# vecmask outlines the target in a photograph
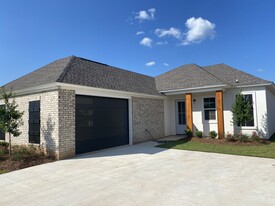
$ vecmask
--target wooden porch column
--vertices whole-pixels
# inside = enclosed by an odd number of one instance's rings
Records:
[[[220,139],[224,138],[224,123],[223,106],[223,91],[221,90],[217,91],[216,92],[216,104],[217,112],[218,128],[218,138]]]
[[[187,129],[190,129],[193,133],[193,122],[192,109],[193,111],[192,106],[192,93],[189,93],[185,95],[186,103],[186,115]]]

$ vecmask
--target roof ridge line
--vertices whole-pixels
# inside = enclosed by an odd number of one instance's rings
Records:
[[[75,56],[71,56],[71,58],[67,65],[66,66],[63,71],[57,79],[56,82],[63,82],[63,81],[65,77],[68,72],[68,71],[72,64],[76,57],[77,58],[76,56]]]
[[[231,83],[225,82],[221,79],[211,73],[204,69],[204,67],[197,65],[198,66],[204,71],[217,79],[222,82],[226,84],[229,84],[230,86],[234,86],[230,84]]]

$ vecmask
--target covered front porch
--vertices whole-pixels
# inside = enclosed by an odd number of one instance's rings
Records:
[[[170,91],[166,91],[165,94],[167,97],[164,104],[165,109],[164,113],[165,119],[165,135],[173,135],[184,134],[187,129],[191,130],[194,135],[196,131],[202,131],[204,136],[208,136],[209,131],[216,131],[218,134],[218,138],[222,138],[225,136],[224,127],[224,89],[220,88],[192,90]]]

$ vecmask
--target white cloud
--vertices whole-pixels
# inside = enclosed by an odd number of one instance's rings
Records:
[[[152,39],[151,39],[147,37],[146,37],[144,38],[140,41],[140,43],[141,45],[149,47],[152,47]]]
[[[264,72],[265,70],[260,68],[256,70],[258,71],[256,72]]]
[[[135,19],[137,19],[141,22],[145,20],[154,20],[155,18],[156,9],[154,8],[150,8],[152,9],[146,10],[148,11],[142,10],[136,13]]]
[[[142,31],[138,31],[137,33],[136,31],[136,35],[143,35],[145,33]]]
[[[165,45],[169,43],[166,41],[160,41],[155,43],[157,44],[155,45]]]
[[[171,66],[167,63],[163,63],[164,66],[168,67]]]
[[[155,61],[152,61],[148,62],[144,65],[146,66],[150,67],[148,66],[154,66],[156,64]]]
[[[213,39],[215,36],[215,24],[205,19],[201,18],[202,17],[196,18],[193,17],[186,20],[185,26],[187,27],[187,31],[185,39],[182,42],[183,45],[188,45],[194,43],[199,43],[203,40],[207,38]]]
[[[181,33],[180,29],[175,28],[171,27],[172,28],[165,30],[167,29],[159,29],[159,28],[155,30],[155,34],[159,37],[171,36],[178,39],[181,37]]]

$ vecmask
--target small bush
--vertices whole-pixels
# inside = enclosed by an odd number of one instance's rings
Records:
[[[215,131],[210,131],[209,134],[210,137],[214,139],[215,138],[217,137],[217,132]]]
[[[25,158],[33,158],[39,156],[37,155],[41,155],[39,149],[38,149],[35,147],[31,145],[30,146],[20,145],[14,145],[13,148],[12,159],[16,161],[19,161]]]
[[[8,152],[7,148],[1,147],[0,148],[0,157],[2,156],[6,156],[4,155],[8,154]]]
[[[226,138],[225,139],[230,142],[236,142],[238,139],[237,140],[236,136],[232,135],[231,133],[227,133],[226,136]]]
[[[186,130],[185,131],[185,132],[188,138],[189,137],[193,137],[193,133],[192,130],[188,129]]]
[[[251,140],[254,141],[259,142],[263,139],[255,132],[253,132],[251,136]]]
[[[4,142],[0,141],[0,147],[8,148],[9,144],[8,142]]]
[[[196,137],[202,138],[203,134],[203,132],[201,131],[196,131],[195,133]]]
[[[248,142],[249,136],[245,134],[239,133],[238,136],[238,140],[241,142]]]

